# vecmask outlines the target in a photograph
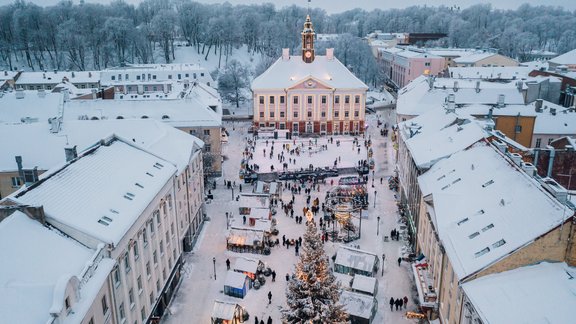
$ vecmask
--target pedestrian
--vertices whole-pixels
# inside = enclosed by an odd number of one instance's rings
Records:
[[[288,282],[290,278],[288,272],[285,277],[287,282]]]
[[[398,308],[400,305],[400,301],[401,300],[397,299],[395,301],[395,307],[397,311],[398,309]]]
[[[264,321],[265,320],[260,320],[260,324],[265,324]]]
[[[276,274],[275,270],[273,270],[271,274],[272,276],[272,282],[275,282]]]
[[[403,300],[401,297],[399,300],[399,306],[401,310],[403,305]]]
[[[270,290],[268,294],[269,304],[271,304],[272,294]]]
[[[239,191],[242,192],[242,186],[243,185],[239,184]]]
[[[272,324],[272,320],[270,316],[269,315],[267,322],[267,324]]]
[[[391,311],[393,311],[394,302],[395,302],[393,297],[391,297],[389,302]]]
[[[299,254],[299,248],[297,244],[295,247],[295,255],[298,256]]]
[[[298,237],[300,238],[298,239],[300,246],[302,243],[302,237]]]
[[[383,178],[380,178],[380,183],[383,184]]]
[[[390,236],[392,240],[394,240],[395,234],[395,230],[393,230],[395,229],[391,230]]]
[[[246,224],[246,217],[247,216],[243,215],[243,224]]]
[[[404,308],[406,309],[407,307],[408,301],[408,297],[406,296],[404,296],[403,299]]]
[[[400,256],[397,261],[398,262],[398,266],[402,265],[401,264],[401,262],[402,260]]]
[[[282,237],[282,241],[283,247],[286,243],[286,239],[284,234]]]
[[[255,316],[255,324],[259,324],[259,321],[257,316]]]
[[[228,259],[226,260],[227,270],[230,270],[230,260]]]

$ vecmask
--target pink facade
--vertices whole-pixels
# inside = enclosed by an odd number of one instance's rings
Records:
[[[400,50],[396,48],[383,50],[382,53],[381,58],[384,69],[388,78],[401,88],[422,74],[438,75],[445,69],[445,59],[442,57],[417,51],[407,50]]]

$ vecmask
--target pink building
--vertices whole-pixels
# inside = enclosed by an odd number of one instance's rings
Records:
[[[404,87],[408,83],[423,74],[438,75],[445,69],[445,61],[443,57],[433,55],[417,49],[411,49],[403,50],[396,48],[391,48],[389,49],[383,49],[381,55],[382,64],[386,72],[386,76],[400,88]]]

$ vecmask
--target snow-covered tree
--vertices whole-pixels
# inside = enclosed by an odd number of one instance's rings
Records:
[[[282,310],[282,321],[289,323],[349,323],[347,315],[339,303],[340,291],[340,286],[330,268],[328,258],[324,252],[323,243],[314,222],[307,223],[307,229],[305,233],[299,261],[296,267],[294,278],[289,281],[286,291],[288,308]]]
[[[240,102],[246,99],[244,95],[244,91],[249,85],[249,70],[237,60],[231,60],[226,67],[224,71],[220,75],[218,79],[218,89],[222,97],[226,100],[235,104],[238,108]]]

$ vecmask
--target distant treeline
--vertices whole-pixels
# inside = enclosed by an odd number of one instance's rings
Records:
[[[54,6],[43,7],[17,0],[13,4],[0,7],[0,64],[11,69],[74,69],[79,70],[98,69],[130,63],[171,62],[174,58],[174,47],[176,42],[188,44],[207,57],[211,55],[228,56],[233,49],[245,44],[249,52],[263,54],[269,57],[279,57],[282,48],[299,49],[300,36],[307,9],[295,6],[278,9],[271,4],[253,5],[203,4],[187,0],[146,0],[136,6],[118,0],[107,5],[86,3],[75,5],[71,1],[65,0]],[[321,9],[312,9],[310,13],[317,33],[336,33],[345,35],[331,42],[319,44],[321,55],[324,47],[334,47],[336,56],[366,82],[376,82],[378,77],[376,64],[367,46],[360,38],[375,30],[386,32],[430,32],[447,33],[447,37],[432,44],[442,46],[498,48],[502,54],[521,59],[523,54],[533,49],[544,49],[561,53],[576,48],[576,14],[560,8],[524,5],[516,10],[496,10],[487,5],[477,5],[463,10],[456,7],[412,7],[404,9],[383,9],[368,12],[360,9],[329,15]]]

